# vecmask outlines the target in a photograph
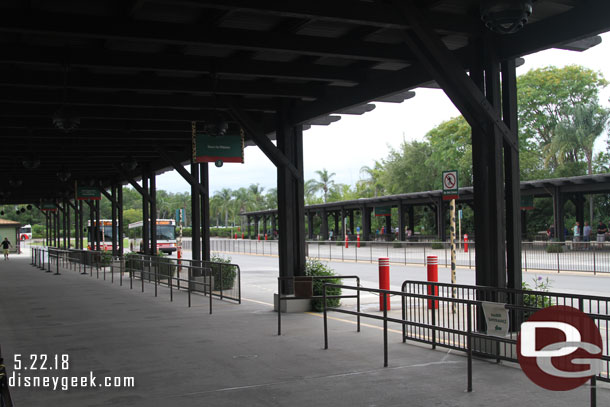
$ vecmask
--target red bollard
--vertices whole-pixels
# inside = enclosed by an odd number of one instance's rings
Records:
[[[267,235],[265,232],[264,239],[266,242],[268,239]]]
[[[234,239],[237,239],[238,237],[237,233],[234,234]]]
[[[388,290],[390,289],[390,273],[389,258],[383,257],[378,259],[379,265],[379,289]],[[384,299],[384,295],[380,295],[380,311],[383,311]],[[390,296],[385,294],[386,298],[387,310],[390,310]]]
[[[243,232],[241,237],[243,241],[244,237],[245,239],[245,235]]]
[[[427,281],[432,282],[438,282],[438,256],[427,256]],[[438,296],[438,286],[427,285],[427,295],[431,295]],[[428,303],[428,310],[433,308],[432,302],[429,298]],[[434,301],[434,309],[438,309],[438,301]]]
[[[260,234],[257,234],[257,240],[260,241]]]
[[[468,235],[466,234],[464,234],[464,252],[467,253],[468,251]]]
[[[360,235],[357,235],[357,248],[360,248]]]
[[[348,236],[346,233],[345,238],[345,248],[349,248],[348,240]]]

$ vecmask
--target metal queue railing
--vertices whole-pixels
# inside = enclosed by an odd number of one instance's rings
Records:
[[[350,240],[346,249],[344,241],[306,241],[307,257],[331,261],[376,262],[378,257],[388,257],[392,263],[403,264],[426,264],[428,255],[437,255],[440,264],[450,267],[451,261],[451,245],[447,242],[404,242],[362,241],[358,243]],[[534,241],[536,242],[522,242],[521,260],[524,271],[532,270],[571,271],[601,273],[610,273],[610,242],[571,242]],[[221,239],[211,239],[211,247],[212,251],[278,256],[278,240]],[[456,253],[456,266],[475,268],[476,249],[474,241],[467,242],[468,251],[464,241],[459,241]]]
[[[473,368],[472,361],[474,354],[481,354],[481,348],[494,349],[513,348],[517,347],[516,333],[508,337],[493,336],[477,330],[477,326],[475,322],[478,313],[482,314],[480,300],[455,297],[439,297],[438,295],[413,293],[326,283],[323,290],[323,315],[324,349],[329,349],[328,330],[328,312],[336,312],[383,321],[384,368],[388,366],[388,322],[431,332],[463,337],[460,347],[451,346],[452,349],[457,349],[465,352],[467,357],[466,382],[466,391],[471,392],[473,388],[472,372]],[[401,318],[389,317],[387,311],[388,299],[391,296],[401,297],[403,304],[415,301],[425,304],[432,302],[444,303],[444,308],[456,308],[462,311],[462,323],[454,326],[444,326],[434,323],[429,319],[414,321],[404,317],[404,312]],[[383,302],[383,311],[382,315],[363,312],[334,307],[328,307],[326,301],[328,288],[338,288],[344,290],[362,291],[379,295]],[[505,304],[513,321],[515,313],[523,313],[534,312],[540,308],[509,304]],[[591,377],[590,394],[590,406],[596,406],[596,380],[600,378],[600,375]],[[607,323],[610,317],[606,315],[593,314],[587,313],[593,320],[603,320]],[[513,360],[496,353],[493,358]],[[607,356],[602,359],[608,361]],[[403,342],[408,338],[403,337]]]
[[[282,302],[286,301],[303,299],[320,300],[325,298],[321,295],[315,295],[304,297],[298,297],[291,295],[285,295],[280,293],[284,292],[282,285],[289,281],[293,281],[293,285],[295,282],[295,276],[287,276],[285,277],[278,277],[277,316],[277,334],[278,336],[282,334],[281,312],[282,308]],[[351,279],[356,280],[356,285],[360,287],[360,278],[355,275],[346,276],[344,275],[339,275],[335,276],[316,276],[304,277],[311,279],[310,281],[313,287],[314,282],[318,281]],[[359,292],[355,295],[337,295],[329,296],[326,298],[334,298],[341,299],[356,298],[356,306],[359,313],[360,309],[361,301]],[[357,331],[360,332],[360,316],[357,319]]]
[[[438,307],[432,310],[428,303],[408,297],[402,297],[402,320],[423,323],[436,327],[452,328],[464,332],[465,310],[460,307],[454,307],[451,303],[453,298],[481,301],[498,302],[509,304],[511,321],[511,326],[517,326],[528,318],[533,312],[552,305],[561,305],[576,308],[589,316],[599,328],[604,346],[602,357],[602,371],[596,378],[602,381],[610,383],[610,350],[608,346],[610,342],[610,298],[588,295],[489,287],[406,280],[402,285],[401,292],[417,295],[435,293]],[[430,344],[433,348],[439,346],[462,351],[466,350],[464,335],[458,334],[451,335],[439,333],[434,329],[425,329],[413,328],[403,324],[403,341],[410,340]],[[500,346],[496,345],[492,347],[478,346],[476,353],[482,356],[517,362],[516,348],[512,346]],[[484,322],[479,307],[474,311],[475,331],[481,331],[484,327]],[[509,334],[512,343],[516,343],[519,330],[513,329]]]
[[[212,298],[216,297],[222,300],[230,300],[241,303],[241,272],[238,264],[233,264],[181,259],[177,259],[131,253],[125,256],[112,256],[109,252],[69,249],[61,249],[49,247],[32,247],[31,264],[48,272],[55,270],[55,275],[59,275],[60,267],[77,271],[81,274],[88,274],[106,280],[108,274],[113,284],[117,274],[120,286],[128,278],[130,289],[134,287],[134,280],[140,280],[142,293],[146,282],[153,284],[155,296],[159,295],[157,289],[161,286],[169,288],[170,301],[173,301],[174,290],[187,291],[188,306],[191,306],[191,293],[199,293],[209,296],[209,307],[212,314]],[[186,278],[182,278],[181,274],[186,274]]]

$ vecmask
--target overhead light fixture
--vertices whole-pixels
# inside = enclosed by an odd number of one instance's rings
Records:
[[[228,131],[229,126],[228,122],[222,119],[220,119],[212,123],[205,123],[204,126],[203,132],[211,136],[216,137],[220,137],[226,135]]]
[[[22,161],[22,165],[28,170],[35,169],[39,167],[41,162],[39,158],[29,157],[31,158],[27,158]]]
[[[487,28],[495,32],[502,34],[512,34],[522,29],[527,22],[532,13],[532,0],[481,0],[480,7],[481,18]]]
[[[63,169],[59,171],[58,170],[57,175],[58,179],[62,182],[67,182],[70,178],[71,177],[71,173],[70,172],[65,170],[66,169]]]
[[[31,204],[28,204],[27,207],[28,210],[32,210],[32,208],[33,208]]]
[[[134,158],[130,156],[125,161],[121,163],[121,166],[124,170],[129,171],[134,171],[137,167],[138,163],[137,162]]]
[[[55,112],[53,116],[53,123],[55,127],[66,132],[74,131],[80,124],[80,118],[76,116],[70,107],[64,105]]]
[[[17,188],[22,186],[23,182],[21,179],[15,178],[11,178],[9,181],[9,185],[14,188]]]

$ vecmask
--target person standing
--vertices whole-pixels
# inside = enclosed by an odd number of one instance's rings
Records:
[[[12,245],[8,239],[9,238],[5,237],[1,244],[2,246],[3,251],[4,255],[4,259],[5,261],[9,259],[9,248],[13,246]]]
[[[597,231],[597,242],[599,243],[603,243],[605,239],[605,235],[607,231],[607,227],[601,220],[598,222]]]
[[[586,242],[587,249],[589,249],[590,236],[591,232],[591,227],[588,222],[585,221],[585,225],[583,229],[583,241]]]
[[[573,228],[573,235],[574,249],[576,249],[578,245],[578,244],[576,243],[581,241],[581,235],[580,222],[579,224],[578,220]]]

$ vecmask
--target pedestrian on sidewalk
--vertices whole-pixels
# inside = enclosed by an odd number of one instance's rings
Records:
[[[12,245],[8,239],[9,238],[5,237],[1,244],[2,246],[3,251],[4,255],[4,259],[5,261],[9,259],[9,248],[13,246]]]

